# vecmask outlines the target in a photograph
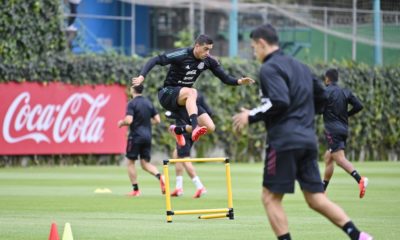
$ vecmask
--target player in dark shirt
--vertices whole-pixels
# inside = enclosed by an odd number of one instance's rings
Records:
[[[339,88],[338,84],[339,75],[337,69],[329,69],[325,75],[325,83],[327,86],[326,90],[328,97],[328,101],[324,109],[323,116],[325,128],[325,135],[329,148],[324,157],[325,161],[324,186],[325,191],[334,172],[334,162],[335,162],[354,178],[357,182],[359,186],[359,197],[362,198],[364,196],[368,182],[368,178],[364,177],[361,177],[352,164],[346,159],[344,151],[348,134],[348,117],[352,116],[362,110],[363,106],[358,98],[354,96],[352,92],[348,89]],[[348,110],[348,105],[352,106],[352,110]]]
[[[132,96],[132,100],[128,103],[125,118],[118,122],[118,127],[129,126],[129,134],[127,142],[126,155],[128,162],[127,166],[128,170],[128,175],[132,184],[133,190],[127,195],[133,197],[141,195],[137,180],[137,172],[135,166],[135,162],[139,157],[142,169],[153,175],[159,180],[162,193],[165,194],[165,187],[163,177],[155,166],[150,163],[151,157],[151,147],[152,129],[151,125],[160,123],[160,117],[150,100],[142,95],[143,85],[138,85],[130,87],[130,92]]]
[[[174,50],[174,51],[162,54],[151,59],[145,64],[138,77],[132,79],[132,85],[141,84],[149,71],[156,65],[170,65],[170,67],[162,89],[158,92],[158,97],[162,106],[167,110],[174,112],[181,106],[185,106],[190,118],[191,128],[188,129],[182,126],[176,126],[172,129],[176,134],[176,139],[179,145],[184,146],[185,140],[182,134],[187,131],[191,132],[191,139],[196,142],[200,136],[213,131],[215,127],[213,122],[204,120],[205,125],[198,125],[198,108],[196,104],[197,95],[197,91],[192,87],[199,75],[204,71],[208,69],[224,83],[230,85],[243,85],[255,83],[253,79],[246,77],[238,79],[226,74],[219,62],[215,58],[210,55],[210,51],[213,47],[213,40],[206,35],[200,35],[195,42],[194,47],[183,48]]]
[[[197,190],[193,196],[193,198],[199,198],[207,192],[206,188],[205,188],[196,172],[195,168],[191,162],[185,162],[181,163],[175,163],[176,181],[176,188],[171,194],[172,197],[178,197],[184,194],[183,187],[183,172],[185,169],[192,180],[195,185]],[[176,144],[176,147],[173,152],[172,158],[186,158],[190,157],[191,153],[191,149],[193,146],[194,142],[193,142],[189,133],[184,133],[183,135],[185,138],[185,145],[183,146]],[[190,119],[185,107],[180,107],[179,111],[173,112],[168,111],[164,114],[168,117],[166,118],[174,119],[176,125],[190,127]],[[203,119],[201,115],[206,114],[209,116],[212,116],[212,111],[206,102],[203,94],[198,91],[198,96],[197,100],[199,120]],[[203,125],[200,120],[198,124]]]
[[[247,124],[263,120],[266,126],[268,137],[267,141],[268,145],[266,156],[263,179],[262,199],[271,227],[279,240],[291,240],[287,218],[282,205],[284,194],[294,192],[296,179],[299,183],[306,201],[311,208],[324,216],[336,225],[341,227],[352,240],[362,240],[373,239],[368,234],[359,231],[340,207],[328,199],[323,190],[317,161],[318,155],[314,124],[315,108],[314,100],[325,94],[323,88],[319,81],[313,77],[309,68],[293,58],[285,55],[280,51],[277,31],[271,25],[267,24],[259,27],[252,31],[250,36],[255,56],[262,63],[260,74],[261,105],[251,110],[244,109],[233,117],[233,122],[235,130],[242,130]]]

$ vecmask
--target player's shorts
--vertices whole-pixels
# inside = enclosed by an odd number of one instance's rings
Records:
[[[329,151],[332,153],[340,150],[344,150],[346,146],[347,135],[341,134],[333,134],[326,131],[325,132],[325,137],[329,147]]]
[[[263,186],[273,193],[294,193],[295,187],[295,180],[298,181],[302,190],[313,193],[324,192],[317,161],[318,154],[316,149],[299,149],[276,152],[276,150],[271,147],[267,148],[263,178]]]
[[[140,158],[141,160],[145,160],[146,162],[150,162],[151,158],[151,142],[145,143],[134,143],[134,139],[131,137],[129,137],[127,143],[126,153],[126,157],[130,160],[135,161]]]
[[[167,110],[174,112],[174,111],[178,111],[180,106],[178,104],[179,93],[182,87],[176,86],[178,87],[169,86],[168,87],[164,87],[160,89],[158,93],[158,97],[159,101],[163,108],[165,108]]]
[[[180,146],[177,144],[176,143],[177,154],[179,158],[181,158],[190,157],[191,153],[191,149],[194,143],[191,138],[191,133],[184,133],[185,140],[186,144],[184,146]]]

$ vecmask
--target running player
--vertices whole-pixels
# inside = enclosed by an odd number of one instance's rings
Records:
[[[360,176],[351,163],[345,156],[344,150],[346,146],[346,141],[348,134],[348,117],[352,116],[362,110],[363,106],[358,98],[354,96],[352,92],[348,89],[343,89],[338,86],[339,75],[337,69],[329,69],[325,74],[325,85],[327,86],[326,91],[328,96],[328,100],[323,113],[326,139],[330,149],[324,154],[325,166],[325,170],[323,183],[325,192],[334,171],[334,161],[354,178],[357,182],[359,186],[359,197],[363,199],[368,183],[368,178]],[[352,105],[352,109],[348,111],[348,105]]]
[[[286,56],[279,48],[279,40],[277,32],[272,25],[267,24],[258,27],[252,31],[250,36],[254,54],[262,64],[260,71],[260,85],[261,105],[251,110],[244,109],[233,117],[234,128],[240,130],[250,123],[254,123],[258,121],[263,121],[267,129],[267,141],[268,145],[265,162],[263,179],[262,200],[269,222],[278,240],[290,240],[288,221],[284,210],[282,201],[285,194],[294,192],[296,179],[298,181],[308,206],[328,219],[346,233],[351,240],[370,240],[374,239],[368,234],[360,231],[340,207],[328,199],[324,192],[317,161],[318,154],[314,123],[315,111],[314,100],[316,95],[324,95],[324,90],[319,81],[314,78],[308,67],[290,56]]]
[[[128,166],[127,164],[128,174],[133,190],[127,194],[134,197],[140,196],[141,192],[140,192],[137,180],[137,172],[135,166],[135,161],[140,158],[140,162],[142,169],[155,176],[159,180],[162,193],[165,194],[165,186],[163,178],[157,168],[150,163],[151,157],[151,144],[152,132],[151,125],[160,123],[160,117],[150,100],[142,96],[143,85],[138,85],[134,86],[131,86],[130,91],[133,99],[128,103],[125,118],[118,122],[118,127],[129,126],[129,133],[126,151],[126,157],[128,160]]]

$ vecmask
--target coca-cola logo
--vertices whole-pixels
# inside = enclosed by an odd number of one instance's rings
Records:
[[[106,105],[110,98],[110,95],[99,94],[95,97],[85,93],[75,93],[68,97],[63,104],[51,104],[43,105],[41,104],[31,105],[31,97],[29,92],[21,92],[14,100],[7,109],[2,128],[3,137],[7,143],[16,143],[27,140],[33,140],[37,143],[43,142],[52,143],[60,143],[67,142],[72,143],[76,142],[85,143],[96,143],[103,140],[105,118],[99,115],[101,109]],[[82,112],[83,107],[88,111]]]

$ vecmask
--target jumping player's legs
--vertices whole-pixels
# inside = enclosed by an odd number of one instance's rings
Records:
[[[215,131],[215,125],[212,119],[211,118],[208,113],[202,113],[198,118],[198,124],[207,128],[207,133],[211,133]]]
[[[192,127],[192,139],[193,141],[197,141],[200,137],[206,133],[207,133],[207,127],[203,126],[202,127],[198,127],[198,117],[197,96],[197,91],[196,89],[183,87],[180,90],[178,98],[178,105],[183,106],[185,106],[190,120],[190,124]]]
[[[177,101],[179,106],[185,106],[188,114],[190,116],[194,114],[198,115],[198,108],[196,103],[197,97],[197,90],[193,88],[182,87],[179,92],[178,100]],[[195,128],[197,126],[193,126],[193,124],[191,125]]]

